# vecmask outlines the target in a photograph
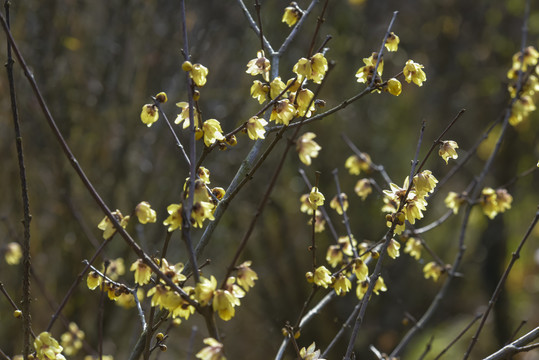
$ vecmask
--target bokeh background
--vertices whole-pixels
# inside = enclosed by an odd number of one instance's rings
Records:
[[[485,129],[500,117],[508,102],[506,74],[513,55],[520,47],[525,0],[357,1],[330,1],[316,44],[331,34],[326,57],[336,63],[320,95],[329,109],[364,89],[354,76],[363,59],[378,49],[394,10],[400,11],[392,31],[401,37],[399,52],[385,55],[384,79],[399,72],[408,58],[424,65],[428,80],[421,88],[406,83],[399,98],[384,94],[367,96],[334,115],[301,130],[315,132],[323,150],[307,169],[292,151],[243,257],[252,260],[260,279],[244,299],[231,322],[218,321],[229,359],[273,358],[282,339],[281,329],[287,320],[294,323],[311,288],[303,276],[311,267],[309,217],[299,212],[299,196],[308,191],[297,171],[303,167],[313,182],[315,170],[321,171],[320,188],[329,200],[336,192],[331,172],[338,168],[342,187],[349,197],[352,229],[357,239],[377,241],[386,232],[381,195],[373,194],[364,203],[352,191],[358,177],[349,175],[343,164],[352,151],[341,141],[343,132],[378,164],[383,164],[393,180],[401,186],[414,155],[421,121],[427,124],[421,156],[462,107],[467,111],[445,138],[458,141],[463,156],[481,136]],[[174,102],[187,101],[182,64],[180,2],[144,0],[104,2],[31,0],[11,2],[13,33],[60,128],[78,160],[109,207],[129,214],[139,201],[149,201],[158,214],[157,224],[145,226],[130,224],[128,230],[149,254],[159,254],[165,235],[166,205],[178,202],[187,171],[162,120],[148,128],[139,120],[141,106],[159,91],[167,91],[169,100],[164,109],[172,120],[178,112]],[[103,216],[74,173],[50,131],[19,66],[15,71],[30,196],[33,268],[36,276],[32,284],[32,315],[34,331],[41,332],[83,266],[82,260],[90,258],[102,235],[96,226]],[[433,355],[445,347],[486,304],[511,254],[537,210],[539,176],[536,172],[521,179],[508,189],[514,198],[513,209],[491,221],[474,210],[467,233],[465,259],[449,295],[428,326],[412,341],[404,358],[417,358],[432,336]],[[258,112],[259,104],[248,95],[253,78],[245,72],[247,62],[255,56],[260,44],[236,1],[187,1],[187,22],[192,58],[211,70],[200,101],[204,118],[217,118],[227,132]],[[419,319],[443,281],[424,280],[421,270],[429,255],[419,262],[404,254],[395,261],[387,261],[382,274],[390,290],[372,300],[356,345],[358,358],[374,358],[368,344],[389,353],[411,326],[403,322],[406,313]],[[528,321],[519,334],[539,323],[539,233],[536,228],[508,281],[505,291],[480,340],[474,356],[483,357],[507,342],[522,320]],[[258,204],[285,146],[283,141],[227,210],[202,258],[212,259],[204,274],[223,274]],[[0,164],[0,247],[22,239],[20,187],[6,75],[0,81]],[[496,188],[508,182],[513,176],[535,165],[539,156],[539,118],[533,113],[528,120],[510,131],[484,185]],[[67,321],[75,321],[86,334],[85,348],[73,358],[81,358],[97,349],[99,295],[80,285],[52,331],[59,338]],[[126,359],[141,329],[135,312],[108,302],[105,307],[105,353]],[[325,349],[357,301],[353,294],[334,300],[302,333],[299,346],[307,346],[313,341]],[[438,219],[446,210],[442,200],[449,191],[461,191],[479,173],[497,137],[491,135],[467,165],[431,201],[422,225]],[[213,152],[204,163],[211,171],[212,185],[227,187],[253,143],[244,135],[238,137],[238,146],[223,152]],[[189,358],[191,333],[195,333],[194,352],[199,351],[206,333],[203,323],[195,316],[169,331],[168,351],[158,356],[163,359]],[[0,299],[0,348],[10,356],[22,352],[22,327],[5,298]],[[451,263],[455,255],[461,216],[456,216],[423,237],[444,261]],[[293,64],[307,53],[322,4],[318,5],[280,63],[279,73],[284,80],[292,77]],[[262,0],[262,19],[265,35],[276,50],[291,30],[280,20],[288,1]],[[0,278],[15,301],[21,297],[21,265],[10,266],[0,261]],[[119,237],[108,246],[103,256],[109,259],[124,258],[127,267],[137,258]],[[527,44],[539,47],[539,8],[532,3]],[[173,234],[169,257],[172,262],[188,261],[178,233]],[[426,167],[440,179],[453,167],[435,156],[429,160]],[[333,242],[329,233],[319,234],[319,263],[323,263],[327,246]],[[348,340],[340,342],[328,358],[342,358]],[[461,356],[468,341],[460,341],[447,356]],[[330,211],[340,236],[346,231],[339,217]],[[1,57],[6,60],[6,37],[0,36]],[[299,6],[305,9],[310,1],[297,0]],[[134,281],[129,273],[123,277],[129,285]],[[175,127],[185,143],[187,134]],[[525,357],[538,359],[537,351]]]

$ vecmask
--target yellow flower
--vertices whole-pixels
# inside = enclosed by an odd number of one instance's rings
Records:
[[[321,148],[313,139],[317,136],[313,132],[308,132],[303,135],[297,139],[296,144],[296,149],[298,153],[300,159],[305,165],[309,166],[311,163],[311,158],[316,158]]]
[[[444,201],[445,205],[450,209],[453,210],[454,215],[455,214],[459,214],[458,213],[460,206],[466,202],[466,195],[465,193],[461,194],[458,194],[454,192],[449,192],[447,196]]]
[[[416,63],[412,60],[408,60],[404,68],[403,69],[403,73],[405,77],[405,80],[409,83],[413,81],[416,85],[421,86],[424,81],[426,81],[426,75],[423,70],[424,66],[420,64]]]
[[[317,233],[321,232],[325,230],[325,227],[326,221],[321,211],[316,210],[314,220],[315,220],[315,224],[314,231]],[[312,218],[309,220],[309,224],[312,225]]]
[[[213,212],[214,206],[211,202],[202,201],[196,202],[193,206],[192,216],[191,218],[194,227],[198,227],[202,228],[205,219],[214,220]]]
[[[398,36],[392,32],[391,32],[387,38],[385,45],[388,51],[393,51],[391,52],[397,51],[400,40]]]
[[[173,318],[181,317],[187,320],[195,311],[195,307],[189,304],[189,302],[181,297],[181,295],[175,292],[171,292],[168,297],[167,304],[166,308],[171,312]],[[184,287],[184,289],[188,294],[193,291],[193,287]]]
[[[340,245],[342,252],[346,255],[351,257],[353,254],[353,248],[357,248],[357,242],[354,237],[355,236],[351,235],[351,242],[349,236],[342,236],[338,238],[338,244]]]
[[[63,347],[59,345],[58,341],[53,338],[49,332],[42,332],[35,338],[34,343],[34,347],[36,351],[37,358],[40,360],[65,360],[65,357],[60,353],[63,351]]]
[[[205,338],[203,341],[207,346],[197,353],[196,356],[198,359],[205,360],[226,360],[226,357],[224,355],[223,344],[222,344],[213,338]]]
[[[511,204],[513,199],[511,195],[508,193],[506,189],[497,189],[496,192],[496,197],[498,209],[498,212],[502,213],[511,208]]]
[[[269,60],[265,58],[265,55],[263,50],[257,52],[257,58],[253,59],[248,62],[247,67],[246,73],[247,73],[253,76],[257,75],[262,74],[264,80],[269,81],[269,70],[271,69],[271,65]]]
[[[412,237],[411,237],[407,240],[406,244],[406,248],[405,246],[404,252],[409,254],[409,255],[417,260],[419,260],[421,256],[422,242],[418,239],[416,239]]]
[[[219,200],[222,200],[226,193],[226,191],[221,187],[216,187],[211,189],[212,194]]]
[[[82,341],[85,336],[84,331],[80,330],[76,323],[71,322],[68,327],[69,331],[62,334],[61,337],[61,344],[64,349],[64,353],[69,356],[74,355],[81,349],[83,344]]]
[[[371,182],[369,179],[363,178],[365,179],[360,179],[356,184],[354,188],[355,193],[363,200],[365,200],[366,199],[368,195],[372,193],[372,189]]]
[[[353,271],[359,281],[364,281],[367,279],[368,275],[368,267],[361,259],[357,258],[353,260],[352,272]]]
[[[168,232],[171,232],[176,229],[181,229],[182,227],[182,223],[183,219],[182,214],[182,205],[180,204],[172,204],[167,207],[167,210],[170,215],[163,223],[163,225],[168,226]]]
[[[87,280],[87,287],[92,290],[93,290],[99,286],[100,286],[102,282],[102,278],[97,272],[93,271],[92,271],[88,273]]]
[[[274,120],[278,124],[283,124],[288,126],[289,122],[293,119],[296,113],[296,109],[290,102],[288,99],[283,99],[274,104],[273,109],[270,116],[270,120]]]
[[[141,117],[141,121],[149,127],[155,122],[159,119],[159,114],[157,106],[156,106],[152,104],[145,104],[142,108]]]
[[[342,262],[343,258],[343,253],[339,245],[330,245],[327,252],[326,257],[326,261],[334,268],[336,267]]]
[[[181,109],[181,113],[179,114],[175,120],[175,124],[179,124],[183,121],[183,129],[187,129],[190,125],[189,108],[189,104],[186,102],[179,102],[175,105]],[[198,113],[195,108],[194,114],[195,128],[199,128],[199,120]]]
[[[212,305],[215,312],[218,312],[219,317],[223,320],[226,321],[230,320],[235,314],[234,306],[240,305],[240,300],[227,290],[218,289],[214,293],[214,297]]]
[[[280,77],[275,77],[270,84],[270,98],[272,99],[276,99],[286,87],[286,85],[282,81]]]
[[[343,215],[343,212],[347,210],[349,205],[348,201],[347,196],[345,193],[341,193],[340,195],[342,202],[342,207],[337,195],[335,195],[333,199],[330,202],[330,207],[336,210],[339,215]]]
[[[238,269],[237,276],[237,282],[243,289],[247,291],[250,287],[254,287],[254,281],[259,279],[256,272],[251,269],[251,261],[245,261],[236,268]]]
[[[199,178],[203,181],[204,184],[209,184],[210,182],[210,171],[206,168],[202,166],[200,166],[197,170],[197,174]]]
[[[447,165],[448,163],[448,159],[457,159],[458,157],[456,150],[458,148],[458,144],[454,141],[450,140],[448,141],[442,141],[442,142],[439,149],[439,154],[445,161]]]
[[[317,53],[309,59],[303,58],[299,59],[297,63],[293,66],[293,72],[300,76],[304,77],[318,84],[320,84],[326,73],[328,69],[328,63],[323,54]]]
[[[404,207],[404,211],[406,219],[413,225],[416,219],[422,219],[423,215],[422,211],[426,210],[427,202],[422,198],[417,196],[414,191],[410,191],[409,195]]]
[[[5,259],[8,265],[14,265],[19,264],[22,257],[22,250],[20,245],[16,242],[12,242],[6,245]]]
[[[312,204],[311,203],[309,199],[309,194],[303,194],[300,198],[300,211],[309,215],[311,215],[313,214],[313,210],[316,209],[317,206],[316,206]]]
[[[284,22],[290,27],[291,27],[296,24],[299,19],[300,19],[302,15],[302,11],[300,10],[295,2],[292,2],[290,6],[286,7],[282,18],[282,22]]]
[[[395,79],[396,78],[392,78],[387,81],[387,86],[384,90],[390,93],[391,95],[398,96],[400,95],[402,90],[402,86],[399,80]]]
[[[308,197],[308,199],[311,205],[315,208],[324,204],[325,197],[324,196],[319,190],[317,187],[313,187]]]
[[[301,116],[310,117],[312,113],[316,110],[315,104],[312,100],[314,96],[313,92],[307,89],[302,89],[297,93],[296,100],[298,107],[298,114]]]
[[[131,265],[130,270],[135,272],[134,273],[135,282],[140,285],[144,285],[150,282],[152,271],[150,267],[144,263],[142,259],[138,259]]]
[[[195,298],[202,306],[206,306],[211,300],[213,298],[214,292],[217,287],[217,282],[213,274],[209,280],[203,277],[200,277],[200,282],[196,284],[195,291]]]
[[[260,104],[264,103],[266,101],[269,90],[270,92],[270,87],[267,85],[258,80],[254,80],[253,85],[252,84],[250,92],[252,97],[258,100]]]
[[[523,95],[513,103],[512,108],[511,115],[509,119],[509,123],[513,126],[516,126],[526,119],[530,113],[536,110],[536,108],[533,99],[527,95]]]
[[[432,192],[436,186],[438,181],[432,174],[431,170],[424,170],[413,177],[413,182],[414,188],[418,196],[422,197]]]
[[[378,53],[373,52],[370,57],[362,59],[365,65],[356,72],[357,82],[364,83],[370,83],[374,74],[374,70],[376,66],[378,59]],[[383,71],[384,63],[383,58],[379,64],[377,70],[377,75],[375,80],[375,84],[381,83],[381,78]]]
[[[436,282],[439,278],[442,273],[442,267],[440,266],[435,262],[429,262],[424,266],[423,271],[425,279],[431,278]]]
[[[151,207],[149,203],[145,201],[143,201],[137,205],[136,210],[135,208],[135,213],[140,223],[145,224],[149,222],[151,223],[155,223],[156,221],[156,214],[155,210],[151,209]]]
[[[315,271],[313,276],[313,280],[316,285],[319,286],[326,288],[332,283],[332,279],[330,271],[324,266],[319,266]]]
[[[199,87],[200,87],[204,86],[207,80],[208,70],[207,68],[200,64],[194,64],[193,63],[192,68],[189,72],[189,76],[193,79],[194,83]]]
[[[168,288],[162,284],[158,284],[148,290],[147,295],[149,297],[151,297],[151,306],[154,307],[159,305],[160,308],[163,308],[165,306],[169,292]]]
[[[113,224],[109,218],[106,215],[98,225],[99,229],[104,231],[103,236],[104,239],[109,239],[114,233],[115,235],[116,230]],[[130,216],[123,217],[123,216],[119,210],[115,210],[112,214],[124,229],[127,226]]]
[[[119,277],[125,274],[125,267],[123,258],[119,258],[112,260],[108,260],[108,264],[106,274],[107,277],[114,281],[118,280]],[[102,273],[103,271],[104,273],[105,269],[104,263],[102,267]]]
[[[360,301],[361,300],[362,300],[368,289],[369,285],[369,281],[370,280],[366,279],[362,281],[358,281],[358,283],[356,289],[356,295]]]
[[[326,360],[321,358],[320,357],[320,350],[316,350],[316,346],[314,341],[307,349],[304,346],[300,351],[300,356],[302,360]]]
[[[166,103],[168,100],[167,94],[164,92],[159,92],[155,97],[158,102],[162,103]]]
[[[373,291],[377,296],[381,290],[383,292],[387,291],[387,288],[385,284],[384,279],[380,276],[379,276],[375,285]]]
[[[537,64],[539,57],[539,53],[533,46],[529,46],[524,49],[524,57],[520,51],[514,55],[512,59],[512,69],[517,71],[522,70],[523,72],[527,71],[528,66],[534,66]]]
[[[482,209],[485,215],[492,219],[498,214],[498,209],[497,198],[495,190],[491,188],[484,188],[481,193],[480,202]]]
[[[359,175],[361,171],[370,172],[372,163],[370,156],[366,153],[361,153],[361,156],[355,155],[349,156],[345,162],[345,166],[349,171],[350,174],[355,175]]]
[[[351,288],[351,283],[349,279],[341,272],[342,273],[339,273],[337,278],[334,284],[333,285],[334,290],[337,295],[341,295],[344,296]]]
[[[206,146],[210,146],[216,141],[222,141],[225,139],[222,133],[222,130],[219,121],[215,119],[208,119],[203,124],[204,138],[204,142]]]
[[[388,255],[392,258],[395,259],[400,256],[400,252],[399,251],[400,247],[400,243],[393,239],[391,239],[388,247],[387,250]]]
[[[258,116],[253,116],[247,121],[246,126],[247,132],[250,139],[255,140],[260,139],[264,139],[265,137],[265,133],[266,131],[264,127],[268,124],[267,121],[262,118],[256,117]]]

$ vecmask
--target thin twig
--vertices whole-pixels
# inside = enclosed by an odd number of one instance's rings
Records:
[[[422,353],[418,359],[419,360],[423,360],[428,353],[431,349],[432,347],[432,343],[434,340],[434,336],[431,336],[431,337],[425,348],[424,352]]]
[[[9,85],[10,98],[15,134],[15,140],[17,151],[17,155],[19,170],[19,176],[21,183],[21,195],[24,215],[23,222],[24,237],[22,242],[23,258],[22,295],[23,329],[23,356],[26,360],[30,352],[31,317],[30,314],[30,301],[31,297],[30,288],[30,269],[31,265],[30,244],[30,225],[31,219],[26,171],[23,148],[23,142],[20,127],[18,108],[16,99],[15,84],[13,73],[13,66],[14,62],[12,55],[11,44],[7,41],[7,59],[6,68]],[[10,0],[5,0],[4,5],[6,16],[6,24],[9,30],[10,24]]]
[[[516,340],[510,344],[505,346],[496,352],[483,359],[486,360],[499,360],[511,358],[511,356],[519,352],[531,350],[537,348],[539,344],[535,344],[530,347],[526,347],[525,345],[528,344],[538,338],[539,338],[539,327],[538,327],[527,333],[527,334]]]
[[[314,34],[313,34],[311,42],[309,49],[308,56],[306,57],[310,58],[312,55],[316,39],[316,38],[321,27],[321,26],[325,20],[324,17],[325,12],[327,8],[329,0],[325,0],[323,8],[320,15],[317,19],[317,23]]]
[[[474,316],[474,317],[470,323],[446,346],[433,360],[435,360],[439,359],[457,342],[473,325],[482,315],[483,314],[479,313]]]
[[[256,23],[250,14],[249,11],[242,0],[237,0],[240,6],[243,11],[250,26],[253,29],[257,36],[260,36],[260,30],[257,25]],[[262,36],[263,40],[264,46],[269,51],[270,55],[274,53],[274,51],[271,45],[266,38]]]
[[[340,184],[338,176],[338,170],[336,167],[333,171],[334,179],[336,185],[337,191],[337,197],[341,208],[343,213],[343,219],[347,233],[348,238],[351,250],[352,248],[354,258],[358,258],[358,254],[356,246],[354,246],[352,233],[349,219],[344,205],[344,201],[342,196]]]

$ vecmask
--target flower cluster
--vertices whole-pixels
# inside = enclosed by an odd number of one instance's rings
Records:
[[[62,354],[63,348],[58,342],[57,340],[53,338],[49,332],[42,332],[35,338],[34,342],[34,346],[36,353],[37,359],[42,360],[65,360],[65,358]]]
[[[269,61],[265,56],[263,51],[259,51],[256,58],[249,61],[246,72],[253,76],[262,75],[262,80],[254,80],[250,90],[251,96],[261,104],[269,100],[273,101],[269,120],[282,125],[288,126],[293,119],[299,117],[309,118],[316,110],[316,104],[321,102],[315,100],[313,92],[305,87],[308,79],[320,85],[328,69],[328,62],[322,53],[314,54],[310,59],[302,58],[294,65],[293,71],[298,77],[289,79],[285,84],[279,76],[269,82],[269,72],[271,65]],[[297,150],[301,161],[307,165],[311,165],[311,159],[317,156],[322,147],[312,140],[316,135],[312,133],[306,133],[297,140]],[[254,116],[244,123],[244,130],[252,140],[265,139],[267,121]],[[294,3],[284,11],[283,21],[291,25],[295,23],[294,18],[300,11]]]
[[[195,187],[192,211],[191,212],[190,223],[195,227],[202,228],[205,219],[214,220],[213,213],[218,203],[225,195],[225,191],[222,187],[217,187],[210,189],[206,186],[211,182],[209,178],[210,174],[209,170],[201,166],[197,172],[199,178],[195,180]],[[171,204],[166,208],[169,215],[164,221],[163,224],[168,227],[169,232],[182,228],[184,213],[183,204]],[[184,186],[188,199],[190,195],[188,189],[189,177]]]
[[[405,180],[403,187],[400,187],[393,183],[390,184],[390,190],[384,190],[384,204],[382,211],[389,213],[386,217],[387,226],[390,227],[395,223],[395,233],[400,234],[404,230],[406,221],[413,225],[417,219],[423,218],[423,211],[425,211],[427,205],[426,196],[433,191],[438,181],[429,170],[425,170],[414,176],[410,189],[408,192],[409,184],[408,176]],[[399,209],[401,203],[403,204],[401,209]]]
[[[79,328],[76,323],[72,322],[68,326],[68,331],[61,335],[61,344],[64,349],[64,353],[69,356],[74,355],[81,349],[83,344],[82,341],[85,337],[85,333],[81,330]]]
[[[513,199],[506,189],[501,189],[484,188],[481,193],[480,200],[480,204],[484,214],[492,220],[498,213],[502,213],[511,208],[511,204]]]
[[[402,74],[408,83],[412,82],[420,87],[426,80],[426,75],[423,70],[424,66],[409,59],[403,68],[402,73],[396,76],[391,78],[387,81],[383,82],[382,77],[384,66],[384,62],[383,58],[379,60],[379,53],[373,52],[369,58],[363,58],[364,66],[360,67],[356,73],[357,82],[362,83],[371,84],[375,87],[374,91],[379,92],[383,90],[395,96],[399,96],[402,91],[402,83],[396,78]],[[392,32],[388,35],[385,46],[388,51],[397,51],[400,40],[397,35]]]
[[[519,52],[513,56],[511,69],[507,73],[508,79],[515,81],[507,87],[512,98],[516,98],[512,106],[511,115],[509,119],[510,124],[514,126],[518,125],[528,117],[530,113],[536,110],[535,101],[536,94],[539,90],[539,69],[537,66],[539,58],[539,52],[532,46],[525,48],[523,53]],[[519,89],[517,88],[519,80],[522,83]]]

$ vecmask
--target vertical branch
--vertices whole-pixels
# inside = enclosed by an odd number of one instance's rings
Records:
[[[182,236],[189,254],[189,258],[195,272],[193,272],[196,283],[200,281],[196,256],[195,257],[191,239],[191,216],[193,205],[195,189],[196,169],[196,129],[194,117],[194,102],[193,98],[194,84],[187,71],[185,74],[187,87],[189,108],[190,130],[190,143],[189,156],[190,166],[189,189],[186,206],[183,207],[184,217],[183,215]],[[181,0],[181,14],[183,38],[183,53],[186,61],[190,61],[188,38],[186,24],[185,0]]]
[[[30,211],[27,180],[23,149],[22,138],[20,127],[13,72],[13,67],[14,61],[12,57],[11,44],[7,40],[7,59],[6,68],[9,84],[10,98],[15,134],[19,171],[19,175],[21,183],[21,192],[24,217],[23,221],[24,235],[22,243],[23,259],[22,300],[23,326],[23,356],[26,360],[30,352],[31,319],[30,314],[30,269],[31,265],[30,248],[30,228],[31,216]],[[10,0],[4,2],[6,17],[7,28],[10,29]]]
[[[338,174],[338,170],[337,168],[333,170],[334,180],[336,184],[337,192],[337,197],[343,213],[343,218],[350,246],[353,252],[354,258],[358,258],[358,253],[356,247],[353,243],[353,236],[351,230],[349,219],[346,211],[344,205],[343,197],[340,195],[342,194]]]

